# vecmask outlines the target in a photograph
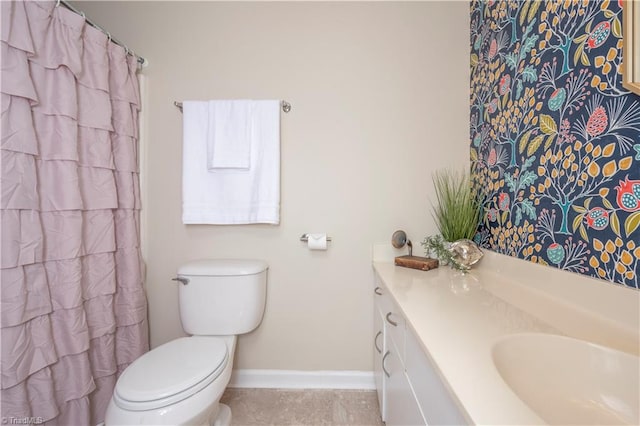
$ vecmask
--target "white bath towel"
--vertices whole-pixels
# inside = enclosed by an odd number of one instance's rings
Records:
[[[252,101],[250,165],[249,170],[221,169],[208,170],[207,151],[208,109],[207,102],[185,101],[183,105],[183,210],[182,219],[184,224],[237,224],[260,223],[278,224],[280,206],[280,101]]]
[[[209,105],[209,119],[207,143],[207,158],[209,170],[230,168],[244,170],[248,170],[250,165],[252,109],[253,102],[249,100],[210,100]]]

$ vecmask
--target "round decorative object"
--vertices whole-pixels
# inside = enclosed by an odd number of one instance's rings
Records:
[[[468,239],[462,239],[451,243],[449,250],[452,255],[454,260],[466,270],[470,269],[475,264],[483,257],[483,253],[476,243]]]
[[[394,248],[400,248],[404,247],[407,242],[407,236],[404,230],[398,230],[393,233],[391,241]]]

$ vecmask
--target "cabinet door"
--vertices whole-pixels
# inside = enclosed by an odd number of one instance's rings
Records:
[[[406,323],[404,318],[400,313],[399,309],[390,299],[385,307],[386,311],[384,316],[385,320],[385,343],[388,348],[393,343],[398,351],[397,355],[400,359],[401,362],[404,366],[405,360],[405,343]]]
[[[402,425],[413,426],[426,424],[411,388],[399,356],[398,351],[394,344],[390,344],[384,357],[383,362],[383,367],[385,374],[388,374],[386,382],[386,417],[385,421],[387,426],[398,426]]]
[[[407,375],[425,418],[428,423],[436,425],[463,425],[468,423],[460,408],[436,371],[430,360],[418,343],[417,338],[412,332],[408,332],[406,338],[406,369]]]
[[[382,359],[385,352],[384,323],[384,317],[379,307],[378,303],[374,303],[374,332],[375,332],[373,345],[374,347],[374,375],[378,399],[381,416],[383,421],[386,420],[385,397],[385,391],[386,377],[382,369]]]

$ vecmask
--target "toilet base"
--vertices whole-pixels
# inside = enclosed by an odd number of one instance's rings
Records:
[[[231,422],[232,414],[230,407],[228,405],[220,403],[219,408],[218,414],[215,420],[212,424],[212,426],[230,426]]]

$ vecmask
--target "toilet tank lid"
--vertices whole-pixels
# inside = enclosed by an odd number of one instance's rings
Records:
[[[268,265],[265,261],[257,259],[201,259],[184,264],[178,270],[178,275],[203,276],[235,276],[259,274],[267,269]]]

